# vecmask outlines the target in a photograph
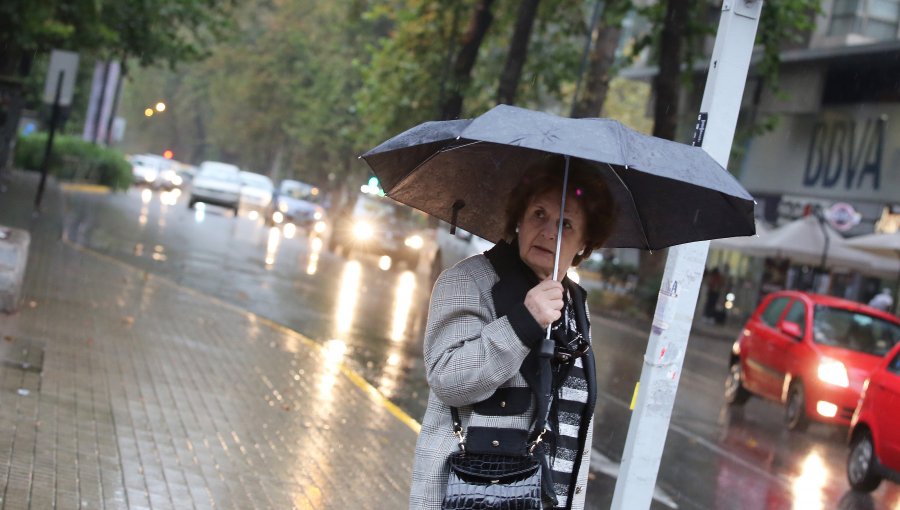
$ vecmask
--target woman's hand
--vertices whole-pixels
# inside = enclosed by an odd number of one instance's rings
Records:
[[[525,298],[524,303],[527,309],[542,328],[546,328],[555,321],[560,318],[563,305],[563,287],[561,283],[551,279],[546,279],[528,291]]]

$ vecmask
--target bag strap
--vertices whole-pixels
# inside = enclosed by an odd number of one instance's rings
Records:
[[[543,436],[546,432],[546,425],[550,410],[549,404],[545,413],[541,416],[535,416],[532,422],[533,426],[531,435],[526,445],[530,455],[534,450],[542,441]],[[465,440],[466,438],[458,408],[450,406],[454,433],[458,438],[460,450],[465,451]],[[538,409],[534,410],[537,414]],[[549,359],[546,364],[549,365]]]

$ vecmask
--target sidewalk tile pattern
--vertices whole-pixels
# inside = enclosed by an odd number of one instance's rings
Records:
[[[0,406],[0,509],[221,509],[391,509],[405,508],[415,433],[341,373],[341,342],[325,343],[338,348],[319,348],[298,334],[272,326],[254,316],[116,262],[55,240],[52,221],[42,219],[31,228],[34,239],[24,291],[26,304],[18,315],[0,316]],[[41,369],[22,364],[16,353],[42,350]]]

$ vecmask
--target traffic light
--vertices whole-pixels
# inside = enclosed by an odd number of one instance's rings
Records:
[[[166,149],[163,153],[163,157],[166,159],[172,159],[174,155],[173,151]]]

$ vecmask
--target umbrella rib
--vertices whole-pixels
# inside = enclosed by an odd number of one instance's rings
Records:
[[[648,250],[652,252],[652,249],[643,226],[643,221],[633,196],[630,189],[627,185],[614,169],[611,164],[607,163],[607,165],[619,181],[628,194],[633,208],[638,220],[638,224],[646,246]]]
[[[459,149],[471,146],[476,144],[485,143],[479,140],[475,140],[468,143],[441,148],[438,153],[448,152]]]

